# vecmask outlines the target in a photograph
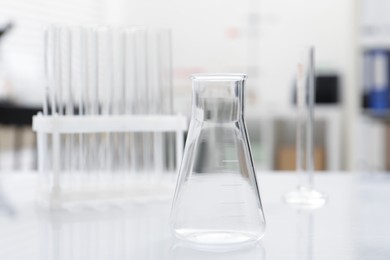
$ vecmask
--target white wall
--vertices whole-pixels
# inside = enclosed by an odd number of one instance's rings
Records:
[[[201,72],[245,72],[246,59],[245,28],[248,9],[246,1],[228,1],[206,0],[190,1],[170,0],[166,1],[150,0],[135,0],[131,1],[119,0],[106,0],[107,10],[106,22],[111,24],[144,25],[155,27],[166,27],[171,28],[173,37],[173,61],[176,109],[184,113],[189,113],[191,83],[189,77],[192,73]]]
[[[347,0],[342,1],[336,0],[298,0],[294,1],[282,0],[262,0],[262,16],[269,17],[270,21],[265,23],[261,28],[260,54],[261,70],[261,91],[264,103],[283,104],[289,101],[288,97],[289,89],[295,68],[299,46],[310,44],[314,45],[316,49],[316,63],[318,71],[331,71],[338,72],[344,79],[348,70],[350,65],[348,61],[348,50],[352,39],[350,39],[351,23],[348,13],[351,6]]]
[[[250,0],[244,1],[230,0],[221,2],[216,0],[182,1],[177,0],[165,1],[150,0],[136,1],[115,0],[106,2],[108,11],[106,19],[109,23],[130,24],[144,24],[171,27],[173,32],[175,81],[177,85],[189,85],[187,75],[193,72],[200,71],[212,72],[219,71],[228,71],[247,72],[254,54],[258,62],[257,66],[260,77],[256,85],[258,101],[265,105],[286,106],[291,99],[291,87],[300,46],[311,44],[316,45],[317,59],[317,64],[319,71],[328,71],[339,72],[344,81],[347,72],[350,68],[349,56],[351,23],[348,13],[352,5],[353,0],[298,0],[294,1],[286,0],[266,0],[256,1]],[[249,21],[251,15],[259,13],[260,17],[257,27],[258,33],[257,46],[250,45],[249,38],[249,33],[251,29]]]
[[[0,0],[0,24],[12,20],[15,25],[11,32],[0,44],[2,53],[1,68],[11,87],[10,91],[11,98],[16,102],[34,105],[41,105],[43,100],[44,92],[43,61],[43,30],[46,25],[54,23],[74,24],[91,23],[96,23],[102,21],[102,7],[101,0]]]
[[[163,1],[151,0],[102,0],[105,6],[102,11],[89,0],[77,1],[21,0],[7,1],[0,1],[0,16],[14,18],[17,22],[16,30],[4,43],[4,52],[12,71],[16,68],[29,78],[26,83],[17,83],[17,94],[39,88],[28,83],[38,71],[37,52],[41,55],[41,36],[39,32],[43,24],[50,22],[100,22],[114,24],[142,24],[154,26],[171,27],[173,32],[174,64],[175,83],[179,92],[184,88],[189,87],[188,75],[194,72],[248,72],[248,66],[257,66],[260,77],[255,87],[259,96],[257,100],[266,105],[285,106],[290,100],[292,80],[299,46],[312,43],[316,46],[318,70],[339,71],[344,78],[349,66],[347,55],[350,41],[349,37],[351,28],[348,13],[351,7],[350,0],[339,1],[335,0],[298,0],[294,1],[284,0],[239,1],[235,0],[222,1],[212,0],[186,1],[172,0]],[[249,34],[254,26],[257,31],[258,39],[250,41]],[[254,15],[261,14],[257,24],[248,20]],[[26,58],[24,62],[20,56],[35,55],[35,58]],[[19,76],[15,81],[23,81]],[[31,86],[23,88],[23,84]],[[100,20],[102,14],[105,19]]]
[[[41,71],[42,57],[41,32],[42,24],[50,22],[92,22],[116,24],[141,24],[154,26],[171,27],[173,32],[174,74],[175,91],[178,111],[189,111],[190,89],[189,74],[196,72],[249,72],[249,102],[264,107],[284,107],[289,104],[291,97],[291,87],[299,46],[311,43],[316,46],[318,71],[334,71],[340,73],[344,89],[343,123],[344,122],[343,138],[346,149],[346,163],[350,169],[353,162],[354,141],[352,133],[356,119],[358,86],[356,71],[356,4],[354,0],[248,0],[244,1],[232,0],[221,1],[217,0],[182,1],[176,0],[77,0],[66,1],[62,0],[0,0],[0,15],[4,17],[14,17],[20,25],[4,44],[4,54],[9,76],[14,84],[13,97],[18,101],[26,103],[40,103],[43,93]]]
[[[197,71],[213,72],[218,71],[249,72],[250,79],[256,79],[249,83],[249,101],[267,109],[286,107],[291,101],[291,88],[300,47],[309,44],[316,45],[316,64],[318,72],[329,71],[338,73],[341,77],[343,102],[342,111],[342,136],[344,151],[343,161],[347,169],[352,169],[355,162],[355,132],[358,110],[358,102],[359,82],[357,76],[357,8],[357,1],[351,0],[252,0],[242,1],[232,0],[222,1],[212,0],[186,1],[172,0],[168,1],[146,0],[142,1],[106,0],[107,8],[106,21],[117,23],[159,25],[173,27],[175,85],[175,95],[184,97],[181,104],[177,104],[177,110],[182,112],[189,109],[190,89],[188,75]],[[255,67],[254,73],[248,69]]]

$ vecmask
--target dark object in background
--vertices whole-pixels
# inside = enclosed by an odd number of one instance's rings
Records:
[[[12,22],[8,22],[8,23],[1,27],[0,30],[0,39],[13,28],[13,24]]]
[[[19,105],[7,102],[0,102],[0,127],[3,126],[13,127],[14,129],[13,147],[14,155],[14,170],[20,170],[20,155],[19,151],[21,150],[23,142],[23,127],[31,127],[32,123],[32,117],[43,109],[39,107],[31,107]],[[32,170],[37,168],[36,162],[37,163],[35,151],[33,155],[35,159],[33,161]]]
[[[337,104],[341,102],[339,84],[339,78],[337,75],[333,75],[329,74],[330,75],[318,75],[316,78],[316,91],[315,102],[318,104]]]
[[[363,93],[361,99],[361,107],[366,109],[369,108],[370,104],[369,106],[369,97],[368,93]]]
[[[8,102],[0,102],[0,125],[19,126],[19,127],[24,126],[31,126],[32,124],[32,117],[42,110],[42,108],[40,107],[30,107],[26,106],[18,105]]]
[[[333,105],[340,104],[341,100],[339,77],[337,74],[324,74],[320,75],[316,75],[315,101],[316,104],[320,104]],[[294,85],[293,96],[293,104],[296,104],[296,88]]]

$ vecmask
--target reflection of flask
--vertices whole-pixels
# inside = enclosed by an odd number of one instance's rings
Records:
[[[192,76],[193,86],[193,98],[192,117],[184,154],[179,174],[171,215],[172,226],[177,237],[191,242],[214,246],[245,243],[258,240],[263,236],[265,229],[265,221],[257,183],[243,115],[244,109],[244,85],[246,76],[239,74],[201,74]]]
[[[198,259],[207,260],[236,260],[240,259],[251,260],[266,260],[266,252],[264,248],[258,243],[251,244],[250,246],[243,248],[238,249],[240,250],[221,251],[199,250],[195,248],[186,246],[185,244],[177,243],[171,249],[171,260],[200,260]]]

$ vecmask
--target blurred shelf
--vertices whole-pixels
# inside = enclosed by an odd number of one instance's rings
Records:
[[[387,32],[386,34],[380,34],[366,35],[362,35],[360,43],[362,48],[379,48],[390,49],[390,36]]]
[[[249,106],[245,112],[245,116],[253,149],[258,156],[254,157],[261,159],[255,163],[258,169],[267,170],[275,170],[275,159],[278,152],[280,140],[280,134],[278,122],[282,122],[290,125],[295,122],[297,114],[296,110],[294,106],[280,107],[254,107]],[[315,109],[315,121],[323,124],[324,138],[322,142],[325,148],[325,160],[326,170],[331,170],[336,171],[341,169],[341,128],[340,119],[342,110],[340,106],[321,106],[317,105]],[[253,128],[256,124],[258,128]],[[294,125],[291,126],[295,129]],[[294,136],[293,132],[290,133]]]
[[[362,113],[363,115],[376,120],[379,120],[385,123],[390,123],[390,108],[389,110],[385,110],[381,111],[369,109],[364,109]]]
[[[245,118],[248,120],[259,118],[273,118],[286,119],[295,120],[297,114],[295,106],[277,107],[273,108],[267,107],[260,107],[262,106],[254,107],[250,107],[249,105],[245,112]],[[316,119],[331,119],[336,116],[337,118],[341,112],[341,106],[325,105],[316,105],[314,113]]]
[[[26,105],[16,104],[11,102],[1,101],[0,104],[0,124],[4,125],[21,126],[31,126],[32,122],[32,117],[42,110],[42,108],[40,107],[24,106]]]
[[[390,49],[390,39],[389,39],[385,41],[375,41],[377,40],[370,41],[366,41],[362,42],[361,47],[364,49]]]
[[[22,104],[18,104],[7,101],[0,101],[0,130],[5,130],[2,128],[9,128],[13,130],[13,134],[10,136],[6,136],[4,132],[0,133],[0,168],[8,167],[6,162],[12,161],[8,159],[11,155],[13,158],[13,169],[17,170],[26,167],[25,159],[25,147],[29,137],[31,137],[30,133],[27,129],[31,129],[32,121],[32,117],[42,110],[42,108],[37,106],[38,107],[29,106]],[[32,169],[36,169],[36,164],[35,141],[31,150],[27,149],[30,154],[29,157],[34,159],[26,160]],[[10,147],[6,146],[9,141]],[[5,138],[10,138],[9,140],[5,140]]]

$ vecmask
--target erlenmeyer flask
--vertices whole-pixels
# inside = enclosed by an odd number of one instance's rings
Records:
[[[193,92],[192,116],[183,158],[180,169],[171,214],[171,223],[176,237],[201,245],[208,245],[212,246],[244,244],[258,240],[263,236],[265,229],[265,221],[252,159],[244,117],[244,86],[246,75],[240,74],[198,74],[192,76]]]

